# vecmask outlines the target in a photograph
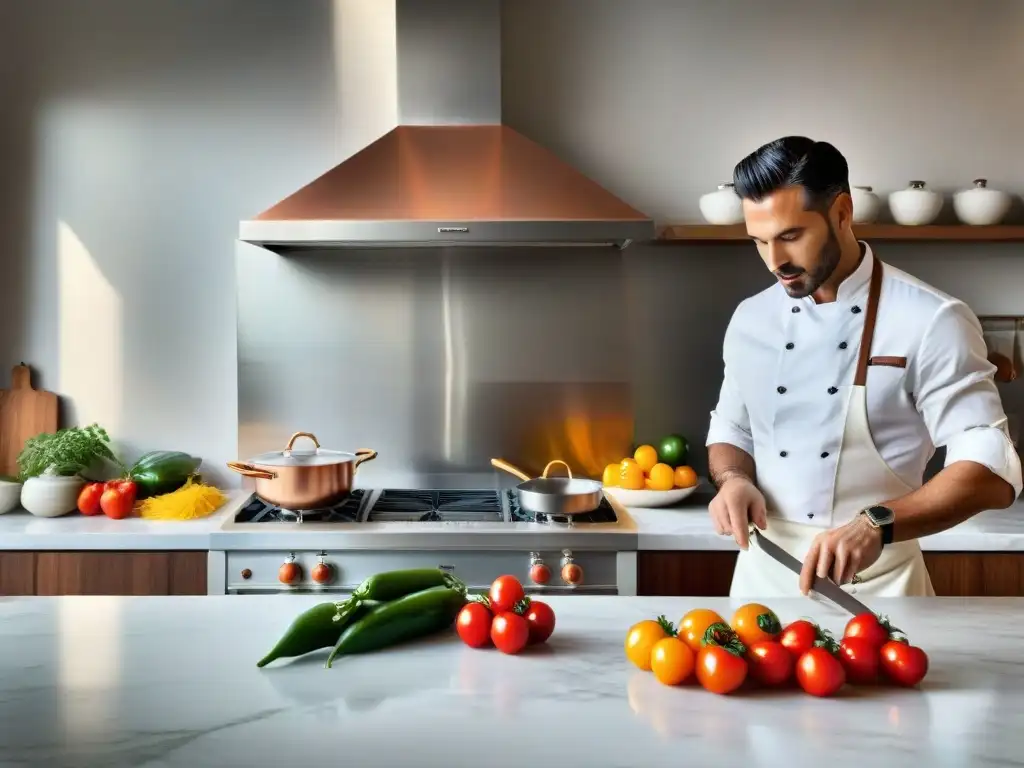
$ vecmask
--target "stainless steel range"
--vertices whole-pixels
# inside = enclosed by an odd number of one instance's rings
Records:
[[[485,590],[499,574],[517,575],[531,593],[582,594],[635,594],[637,530],[625,509],[607,497],[592,513],[572,518],[551,518],[533,515],[520,508],[511,489],[355,489],[344,502],[327,509],[296,512],[269,505],[254,495],[212,537],[209,568],[211,594],[256,594],[302,592],[349,593],[366,577],[384,570],[424,566],[441,567],[457,575],[474,590]]]

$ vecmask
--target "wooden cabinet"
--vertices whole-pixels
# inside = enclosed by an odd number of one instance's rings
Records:
[[[643,595],[700,596],[714,597],[727,596],[736,559],[736,552],[716,551],[649,551],[638,553],[638,594]],[[924,556],[937,596],[1024,596],[1024,553],[1010,552],[926,552]]]
[[[0,596],[23,595],[205,595],[207,591],[207,552],[201,551],[147,552],[97,551],[63,552],[0,552]]]

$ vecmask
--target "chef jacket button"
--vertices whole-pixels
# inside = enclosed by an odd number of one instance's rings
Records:
[[[831,386],[833,387],[829,387],[827,391],[831,395],[835,395],[838,391],[837,387]]]
[[[784,450],[783,450],[779,452],[780,457],[784,458],[788,456],[788,452]]]
[[[813,519],[814,515],[813,513],[807,513],[807,518],[809,519]]]
[[[829,456],[829,452],[826,451],[821,453],[821,458],[824,459],[828,457]]]
[[[851,309],[852,314],[857,314],[861,312],[861,308],[860,307],[855,305]]]
[[[790,342],[785,345],[786,350],[791,350],[795,347],[794,343]]]
[[[778,386],[776,391],[780,394],[784,394],[787,390],[786,387],[782,386]]]
[[[848,346],[847,342],[843,340],[838,346],[840,350],[845,350]]]
[[[791,312],[795,314],[801,312],[800,307],[796,306],[792,307]]]

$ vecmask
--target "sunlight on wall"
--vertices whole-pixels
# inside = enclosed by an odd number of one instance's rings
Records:
[[[94,598],[81,602],[81,597],[58,600],[56,632],[59,644],[57,649],[58,683],[63,694],[59,704],[61,714],[59,727],[68,743],[80,739],[88,742],[97,732],[109,729],[117,714],[118,700],[112,693],[122,684],[122,656],[121,639],[123,631],[119,604],[116,599],[98,600]]]
[[[122,420],[123,344],[123,301],[104,275],[85,246],[67,223],[59,221],[57,242],[59,297],[58,313],[59,331],[60,392],[74,401],[77,424],[98,423],[113,435],[119,434]]]

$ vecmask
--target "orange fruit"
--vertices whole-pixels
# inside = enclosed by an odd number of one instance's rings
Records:
[[[634,454],[634,458],[638,465],[642,468],[645,473],[650,473],[651,469],[658,463],[658,454],[656,449],[650,445],[641,445],[636,450]]]
[[[673,470],[669,465],[662,463],[658,463],[653,466],[649,472],[650,488],[657,491],[668,491],[672,489],[674,484],[674,475]]]
[[[619,484],[619,464],[608,464],[603,471],[602,482],[604,486],[613,487]]]
[[[690,611],[684,615],[680,622],[679,629],[679,637],[695,652],[700,650],[703,637],[708,627],[716,623],[726,624],[725,620],[717,613],[709,609],[698,608]]]
[[[627,658],[640,669],[646,671],[651,670],[651,655],[654,645],[660,640],[669,636],[666,626],[671,626],[662,616],[657,620],[647,620],[641,621],[631,627],[627,635],[624,646]]]
[[[620,466],[628,464],[637,464],[636,460],[631,457],[626,457],[621,460]]]
[[[655,643],[651,651],[650,664],[651,670],[658,681],[667,685],[678,685],[685,681],[694,671],[695,663],[695,654],[688,645],[677,637],[665,637]]]
[[[619,487],[629,490],[642,490],[645,486],[645,479],[643,471],[639,465],[635,462],[629,462],[623,461],[619,466]]]
[[[695,471],[689,466],[678,466],[674,472],[674,485],[679,488],[689,488],[697,485],[698,479]]]
[[[739,638],[748,648],[757,643],[775,639],[782,631],[782,626],[776,614],[765,605],[756,603],[748,603],[737,609],[732,618],[731,626]]]

